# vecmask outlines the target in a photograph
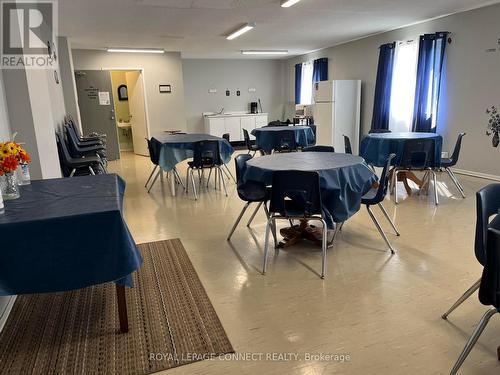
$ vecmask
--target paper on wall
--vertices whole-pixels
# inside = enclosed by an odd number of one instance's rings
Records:
[[[98,93],[99,101],[99,105],[110,105],[110,93],[106,91],[104,92],[100,92]]]

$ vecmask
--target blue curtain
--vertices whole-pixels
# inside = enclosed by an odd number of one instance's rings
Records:
[[[314,60],[313,71],[313,83],[315,83],[320,81],[324,81],[328,80],[328,58],[322,58]]]
[[[373,112],[371,129],[388,129],[389,123],[389,117],[391,93],[393,66],[394,68],[395,43],[391,43],[380,46],[379,58],[375,91]]]
[[[295,65],[295,104],[300,104],[301,95],[301,91],[302,71],[302,63]]]
[[[436,132],[436,125],[442,74],[443,65],[447,40],[448,32],[437,32],[439,33],[421,35],[419,42],[419,49],[417,69],[415,98],[413,122],[413,131],[418,132]]]

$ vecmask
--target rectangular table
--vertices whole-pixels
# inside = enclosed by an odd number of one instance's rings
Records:
[[[126,183],[118,175],[95,175],[70,178],[33,181],[31,185],[21,186],[21,198],[5,202],[5,213],[0,215],[0,236],[2,243],[0,254],[0,295],[12,295],[66,291],[108,282],[115,282],[117,286],[120,326],[123,333],[128,330],[126,309],[125,286],[132,286],[131,274],[139,268],[142,262],[142,258],[123,218],[123,197]]]

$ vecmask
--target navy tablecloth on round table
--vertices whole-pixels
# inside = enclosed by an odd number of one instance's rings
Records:
[[[194,144],[199,141],[213,140],[217,140],[219,144],[219,149],[221,158],[226,165],[231,160],[231,156],[234,151],[231,145],[225,139],[207,134],[202,134],[194,133],[192,134],[174,134],[158,136],[151,139],[152,142],[153,152],[159,153],[159,165],[163,170],[168,171],[172,170],[178,163],[189,158],[193,157]]]
[[[251,180],[264,182],[268,185],[272,184],[273,175],[274,171],[287,170],[314,171],[319,172],[323,206],[337,223],[343,222],[360,210],[361,196],[370,190],[377,177],[368,167],[361,157],[346,154],[336,153],[306,152],[276,154],[255,158],[247,162],[247,169],[244,176],[245,181]]]
[[[7,295],[64,291],[82,288],[97,284],[114,281],[120,284],[132,286],[131,273],[138,269],[143,261],[125,222],[122,211],[122,204],[125,185],[124,181],[117,175],[97,175],[70,178],[33,181],[31,185],[21,186],[21,198],[5,202],[5,213],[0,215],[0,237],[2,241],[0,252],[0,295]]]
[[[402,158],[406,139],[435,139],[435,162],[437,167],[441,165],[441,155],[443,139],[440,134],[432,133],[410,132],[392,132],[390,133],[376,133],[366,135],[362,140],[360,150],[360,154],[366,161],[368,163],[378,167],[382,167],[385,166],[388,156],[392,153],[397,154],[392,165],[397,165]]]
[[[282,132],[292,130],[295,134],[295,139],[298,146],[303,147],[311,146],[315,144],[315,137],[312,128],[308,126],[279,126],[275,127],[265,127],[252,130],[251,134],[255,136],[257,145],[269,154],[272,150],[281,147]]]

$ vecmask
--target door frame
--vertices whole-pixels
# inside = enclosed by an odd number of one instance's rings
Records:
[[[146,89],[146,77],[144,68],[132,67],[101,67],[100,70],[107,71],[111,74],[111,71],[140,71],[142,78],[142,86],[144,97],[144,101],[146,120],[146,129],[147,137],[150,138],[151,136],[150,127],[149,114],[149,110],[147,94]]]

